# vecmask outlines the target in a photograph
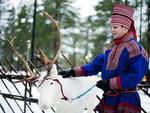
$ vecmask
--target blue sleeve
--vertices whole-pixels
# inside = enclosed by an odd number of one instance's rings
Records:
[[[92,62],[83,66],[82,65],[84,72],[85,76],[89,76],[98,74],[98,71],[99,73],[102,69],[102,67],[104,59],[104,53],[103,53],[99,55],[95,58],[94,58]]]
[[[130,59],[129,63],[130,61],[130,63],[129,67],[128,72],[126,72],[120,75],[120,80],[122,88],[123,89],[127,89],[135,87],[136,85],[140,83],[146,72],[148,68],[149,63],[148,62],[141,54],[137,56]]]

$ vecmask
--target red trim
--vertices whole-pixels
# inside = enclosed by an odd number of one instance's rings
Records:
[[[113,24],[117,24],[122,25],[128,28],[129,30],[132,22],[129,18],[128,18],[124,16],[120,15],[116,15],[116,14],[111,17],[111,22],[109,23]]]
[[[109,85],[110,83],[110,88],[112,89],[116,89],[116,78],[111,78],[110,81]]]
[[[141,112],[141,109],[130,104],[124,103],[120,103],[119,106],[123,106],[127,107],[136,111]]]
[[[75,77],[80,77],[85,75],[85,74],[84,70],[82,66],[78,67],[74,67]]]
[[[84,70],[82,66],[80,66],[81,74],[81,76],[85,76],[85,74]]]
[[[120,79],[120,76],[119,76],[115,78],[117,79],[117,85],[118,89],[121,89],[122,87]]]
[[[113,89],[122,89],[121,81],[120,80],[120,76],[112,78],[110,80],[110,88]]]
[[[131,20],[133,18],[134,10],[131,8],[127,6],[119,4],[116,3],[114,6],[113,10],[113,14],[121,14],[121,15],[129,17]]]
[[[131,41],[127,43],[123,43],[130,40],[133,36],[132,32],[128,32],[128,33],[124,35],[121,39],[121,43],[120,41],[121,44],[117,46],[116,46],[115,42],[105,51],[110,50],[111,50],[110,55],[109,53],[108,60],[106,70],[116,70],[116,69],[118,65],[119,60],[123,50],[125,47],[128,47],[127,49],[130,47],[126,46],[130,44],[128,43],[131,43]],[[118,48],[117,50],[115,49]]]
[[[114,53],[112,57],[111,61],[113,61],[115,56],[118,49],[118,48],[119,47],[115,48]]]
[[[136,56],[140,54],[141,54],[140,48],[138,44],[133,40],[129,41],[131,42],[125,43],[125,47],[126,47],[129,53],[129,58],[135,57]]]
[[[134,24],[134,20],[132,20],[130,28],[131,33],[132,32],[135,39],[136,41],[137,39],[136,30]]]
[[[115,110],[115,107],[106,105],[104,105],[104,109]]]
[[[146,62],[149,62],[149,58],[148,53],[144,50],[146,49],[142,48],[142,52],[141,52],[143,57],[148,61]]]

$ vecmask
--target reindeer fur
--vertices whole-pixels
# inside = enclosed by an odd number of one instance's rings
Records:
[[[63,87],[64,93],[65,96],[69,98],[74,98],[84,92],[88,89],[98,81],[98,77],[95,76],[91,77],[77,77],[63,78],[60,76],[58,76],[56,65],[54,64],[48,77],[52,79],[45,80],[42,84],[38,89],[39,93],[40,93],[39,104],[40,108],[45,110],[50,108],[51,106],[55,106],[57,110],[56,113],[83,113],[86,107],[87,109],[87,113],[92,113],[95,106],[95,102],[96,98],[97,89],[96,87],[92,89],[93,90],[89,92],[85,95],[78,99],[71,102],[64,100],[60,99],[63,97],[61,91],[60,86],[57,82],[52,80],[53,79],[57,79],[60,81]],[[39,83],[40,85],[40,81],[43,79],[42,75],[39,79]]]

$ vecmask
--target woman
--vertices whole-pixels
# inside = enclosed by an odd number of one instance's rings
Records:
[[[141,107],[140,98],[137,91],[136,92],[136,87],[141,81],[148,68],[148,55],[141,45],[138,43],[134,26],[133,16],[134,10],[126,6],[118,4],[114,4],[113,14],[111,20],[111,30],[113,37],[114,37],[113,42],[104,52],[100,54],[90,63],[86,65],[79,67],[74,67],[73,69],[59,72],[65,79],[65,77],[76,76],[88,76],[95,75],[99,72],[102,72],[101,76],[102,78],[103,79],[97,82],[97,87],[101,88],[104,92],[103,97],[104,97],[100,102],[98,106],[97,105],[95,110],[96,110],[100,113],[140,113],[141,111]]]

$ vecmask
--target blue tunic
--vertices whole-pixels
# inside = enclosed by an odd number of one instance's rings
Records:
[[[84,73],[84,76],[89,76],[99,74],[97,73],[102,72],[101,76],[103,80],[104,79],[108,79],[109,81],[109,87],[112,89],[127,89],[136,87],[136,85],[140,83],[146,72],[148,68],[148,59],[149,61],[148,55],[144,49],[133,37],[132,33],[128,33],[127,35],[123,37],[121,42],[118,46],[114,43],[112,43],[107,49],[107,50],[100,54],[90,63],[81,67],[82,73]],[[134,113],[139,113],[141,110],[141,105],[139,96],[137,92],[124,92],[126,93],[121,93],[117,95],[113,96],[105,94],[104,95],[105,99],[104,106],[104,111],[110,113],[118,113],[122,110]]]

